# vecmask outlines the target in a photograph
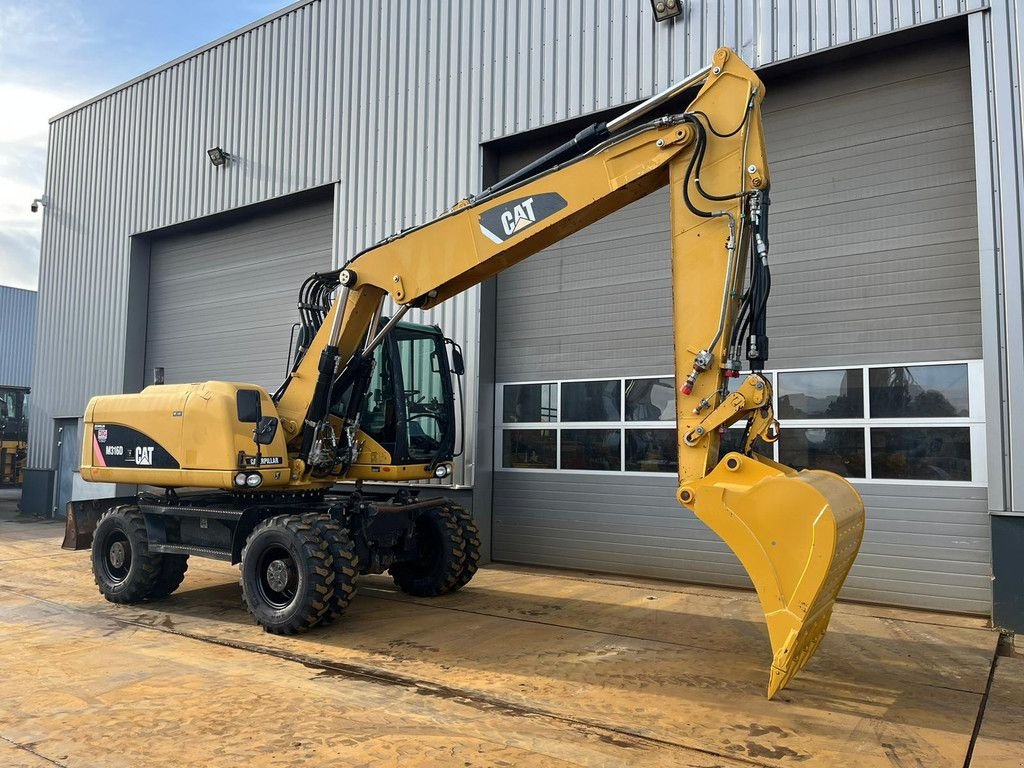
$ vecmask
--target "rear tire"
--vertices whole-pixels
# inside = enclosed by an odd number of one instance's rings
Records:
[[[419,555],[417,559],[394,564],[389,570],[396,584],[402,591],[415,596],[437,596],[455,590],[464,569],[465,557],[462,529],[453,512],[446,504],[420,511],[415,520],[415,533]]]
[[[333,561],[332,565],[334,572],[333,593],[328,602],[328,609],[321,618],[320,625],[328,625],[344,613],[357,591],[356,582],[359,560],[349,535],[335,519],[327,514],[318,514],[314,513],[303,517],[313,523],[320,538],[326,542]]]
[[[110,509],[100,518],[94,533],[91,555],[94,578],[99,590],[109,602],[121,604],[131,604],[140,602],[152,596],[160,575],[162,562],[162,556],[148,551],[148,538],[144,518],[135,506],[125,505]]]
[[[241,558],[241,583],[243,598],[250,612],[265,631],[275,634],[294,634],[305,631],[317,625],[330,608],[335,578],[332,559],[327,542],[320,537],[312,521],[299,516],[279,515],[259,523],[248,537]]]
[[[456,582],[450,591],[456,591],[468,584],[478,570],[481,556],[481,543],[479,530],[470,512],[458,504],[452,503],[449,506],[460,528],[463,540],[464,562]]]

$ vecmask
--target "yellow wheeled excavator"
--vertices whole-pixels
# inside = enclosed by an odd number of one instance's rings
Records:
[[[678,499],[729,544],[750,575],[765,613],[773,656],[767,695],[779,691],[814,653],[826,630],[836,597],[858,552],[864,525],[863,502],[848,481],[826,471],[795,471],[754,452],[756,442],[778,439],[769,379],[761,375],[768,353],[765,313],[770,285],[768,254],[769,172],[760,112],[765,86],[734,52],[721,48],[705,70],[606,123],[591,126],[557,149],[425,225],[402,231],[351,258],[342,268],[309,278],[299,293],[303,335],[289,377],[273,395],[254,385],[216,381],[148,387],[140,393],[94,397],[86,409],[81,475],[87,481],[139,485],[164,490],[69,505],[65,547],[91,549],[95,580],[108,600],[127,603],[167,596],[181,583],[189,554],[240,562],[243,597],[256,620],[269,632],[294,633],[327,622],[343,611],[354,593],[356,574],[390,572],[400,589],[416,595],[436,595],[459,589],[473,577],[480,554],[477,528],[464,509],[425,490],[375,493],[372,480],[409,481],[447,476],[456,453],[457,419],[453,389],[463,368],[461,351],[438,328],[402,322],[410,308],[432,308],[666,184],[671,190],[672,279],[679,465]],[[721,434],[737,420],[746,420],[742,449],[719,457]],[[701,86],[685,112],[654,117],[676,96]],[[742,369],[751,371],[737,387],[728,386]],[[334,490],[341,480],[358,481],[347,491]],[[386,298],[398,309],[384,318]]]

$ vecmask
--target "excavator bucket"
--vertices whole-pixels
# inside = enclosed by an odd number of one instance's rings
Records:
[[[863,503],[858,493],[844,478],[829,472],[812,470],[798,472],[760,456],[730,453],[703,479],[680,490],[680,499],[734,551],[747,571],[755,587],[766,618],[773,657],[768,686],[768,699],[781,690],[815,653],[827,629],[835,601],[858,552],[863,536],[865,519]]]

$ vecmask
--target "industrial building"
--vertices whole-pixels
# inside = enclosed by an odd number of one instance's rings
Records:
[[[783,432],[775,456],[791,466],[826,468],[852,478],[868,506],[865,542],[842,595],[850,599],[993,616],[998,625],[1024,631],[1024,452],[1012,429],[1024,419],[1024,399],[1010,384],[1024,376],[1022,291],[1021,6],[1009,0],[857,0],[847,3],[683,2],[680,15],[659,23],[649,0],[409,3],[384,12],[375,4],[304,0],[57,116],[51,121],[45,205],[29,462],[23,507],[59,516],[67,499],[113,495],[113,488],[83,484],[76,475],[82,411],[93,394],[138,391],[162,367],[167,383],[219,378],[276,387],[285,375],[298,286],[309,273],[331,268],[393,232],[424,222],[572,136],[706,65],[717,46],[733,46],[766,83],[765,122],[772,174],[771,370]],[[449,491],[471,504],[492,560],[744,587],[750,583],[732,553],[675,501],[668,199],[665,190],[639,201],[434,311],[409,317],[440,325],[466,349],[466,452]]]
[[[27,422],[26,413],[29,404],[37,295],[35,291],[0,285],[0,485],[15,484],[21,482],[26,456]]]

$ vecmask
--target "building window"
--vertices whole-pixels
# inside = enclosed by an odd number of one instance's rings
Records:
[[[675,474],[678,470],[678,456],[677,435],[675,429],[641,429],[629,428],[625,430],[626,440],[625,469],[632,472],[663,472]]]
[[[621,398],[620,394],[621,382],[616,380],[565,382],[561,384],[561,422],[616,422],[621,420]]]
[[[507,429],[502,431],[502,466],[506,468],[535,469],[557,469],[557,434],[555,430],[547,429],[534,430],[516,429]]]
[[[586,470],[619,471],[621,467],[620,429],[562,429],[560,437],[560,452],[561,470]]]
[[[785,442],[779,442],[779,462],[798,469],[808,468],[824,469],[848,478],[865,478],[865,449],[863,429],[843,427],[785,427],[784,432]]]
[[[504,388],[503,417],[505,423],[540,422],[557,422],[557,384],[533,384],[509,385]]]
[[[780,370],[766,373],[773,386],[776,412],[782,427],[781,439],[773,445],[757,442],[756,451],[797,469],[824,469],[851,479],[884,482],[940,482],[985,485],[984,428],[982,361],[963,362],[843,367],[808,370]],[[498,385],[500,467],[511,469],[672,474],[678,471],[674,376],[574,381],[557,381]],[[742,449],[742,423],[723,433],[721,453]],[[733,391],[743,379],[727,382]]]
[[[872,477],[886,479],[910,479],[934,481],[970,481],[972,477],[970,427],[888,427],[870,429]]]
[[[863,371],[859,368],[848,369],[784,372],[778,372],[778,406],[777,415],[778,419],[823,419],[858,418],[864,416],[863,381]]]

